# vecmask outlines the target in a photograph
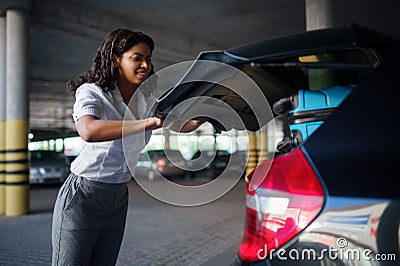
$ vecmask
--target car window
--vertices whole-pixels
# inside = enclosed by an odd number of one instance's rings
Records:
[[[163,157],[166,157],[166,151],[164,150],[151,150],[147,151],[148,154],[152,161],[153,160]],[[182,155],[179,150],[168,150],[167,153],[168,153],[168,157],[182,157]]]
[[[139,156],[138,160],[141,161],[143,161],[148,160],[148,155],[144,153],[140,153]]]
[[[56,152],[48,152],[34,151],[36,152],[31,152],[30,159],[33,161],[63,161],[64,159]]]
[[[228,156],[231,154],[227,151],[222,151],[220,150],[216,151],[210,150],[212,151],[198,151],[192,156],[192,160],[195,159],[199,158],[202,153],[205,153],[207,156],[212,157],[224,156]]]
[[[370,74],[374,67],[379,63],[377,55],[371,50],[367,49],[350,49],[350,50],[319,53],[290,57],[266,62],[260,61],[256,67],[276,77],[288,85],[293,88],[317,90],[338,85],[358,84],[363,79]],[[249,75],[254,75],[255,71],[257,75],[262,75],[262,72],[258,72],[254,68],[254,64],[251,68],[247,63],[242,70]]]
[[[217,151],[216,156],[226,156],[230,155],[230,153],[226,151]]]
[[[167,150],[168,156],[178,157],[181,157],[182,155],[179,150],[169,150],[168,152]]]

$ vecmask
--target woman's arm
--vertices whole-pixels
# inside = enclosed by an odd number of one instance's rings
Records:
[[[85,115],[78,119],[76,123],[77,130],[82,139],[88,142],[106,141],[111,140],[122,138],[122,133],[124,129],[124,135],[131,135],[146,130],[153,130],[158,128],[162,126],[162,120],[154,117],[143,120],[129,120],[125,121],[113,120],[100,120],[93,116],[89,115]]]
[[[204,122],[204,121],[197,120],[193,119],[194,120],[190,120],[184,123],[183,121],[178,120],[173,122],[172,126],[169,128],[173,131],[183,133],[187,133],[195,130],[201,126]]]

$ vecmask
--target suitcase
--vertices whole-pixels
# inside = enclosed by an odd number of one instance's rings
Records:
[[[306,90],[299,90],[296,94],[278,101],[273,105],[273,109],[276,114],[283,114],[287,112],[287,118],[290,130],[290,134],[283,139],[278,145],[278,152],[288,152],[303,142],[319,128],[324,122],[352,91],[357,85],[349,85],[347,86],[336,86],[316,91]]]

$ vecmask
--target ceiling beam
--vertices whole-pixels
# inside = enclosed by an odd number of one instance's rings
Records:
[[[41,30],[56,31],[61,31],[62,34],[66,34],[73,38],[79,39],[79,41],[91,41],[95,40],[100,42],[104,37],[106,33],[116,28],[125,27],[140,30],[148,34],[154,39],[156,44],[155,53],[159,56],[161,61],[168,61],[172,63],[188,60],[193,60],[202,50],[214,50],[216,46],[199,39],[195,40],[173,31],[166,31],[165,29],[135,20],[131,16],[130,18],[104,13],[63,1],[38,0],[33,2],[32,9],[32,26]],[[136,25],[146,25],[138,29]]]

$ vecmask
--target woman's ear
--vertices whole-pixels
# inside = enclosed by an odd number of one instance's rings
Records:
[[[113,61],[116,68],[118,68],[120,64],[120,58],[118,56],[114,55],[113,56]]]

